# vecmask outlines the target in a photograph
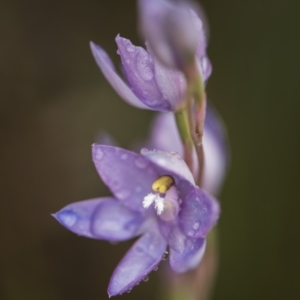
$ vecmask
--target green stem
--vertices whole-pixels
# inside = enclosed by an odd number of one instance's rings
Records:
[[[198,71],[196,64],[191,68],[189,73],[186,73],[186,78],[188,83],[187,92],[187,108],[189,124],[192,139],[194,144],[198,159],[199,166],[199,170],[198,177],[196,181],[199,186],[202,186],[203,179],[204,161],[204,154],[202,144],[202,140],[204,128],[205,115],[206,109],[206,101],[205,88],[201,77]],[[193,106],[195,102],[195,111]]]
[[[181,109],[175,112],[175,118],[178,130],[184,147],[184,158],[188,166],[193,173],[193,160],[192,156],[193,148],[193,142],[191,136],[188,118],[187,110],[185,109]]]

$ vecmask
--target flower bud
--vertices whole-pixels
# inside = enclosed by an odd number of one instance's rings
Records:
[[[183,1],[177,1],[174,3],[168,0],[140,0],[139,4],[140,30],[143,37],[147,40],[147,44],[158,59],[168,67],[175,68],[184,71],[195,62],[196,53],[199,48],[206,49],[206,41],[202,22],[196,13],[197,10],[195,6]]]

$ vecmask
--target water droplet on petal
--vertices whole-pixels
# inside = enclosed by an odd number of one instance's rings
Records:
[[[130,289],[126,292],[129,293],[130,293],[132,289]]]
[[[155,266],[153,269],[153,271],[157,271],[158,270],[158,266]]]
[[[166,260],[168,256],[168,251],[165,251],[162,257],[162,260]]]
[[[102,150],[98,149],[97,148],[95,157],[97,160],[101,160],[102,159],[104,155]]]
[[[129,44],[126,48],[127,51],[130,52],[134,52],[135,51],[135,47],[131,44]]]
[[[136,186],[135,188],[135,192],[138,193],[142,191],[142,187],[140,186]]]
[[[124,154],[121,155],[121,159],[126,160],[128,156],[125,152]]]
[[[149,280],[149,277],[147,276],[143,278],[143,281],[146,282]]]
[[[140,152],[141,152],[142,155],[145,155],[149,153],[149,150],[146,148],[142,148]]]
[[[127,198],[130,194],[130,191],[128,190],[122,189],[118,191],[114,191],[116,192],[114,193],[117,198],[121,200],[123,200]]]
[[[137,70],[141,78],[146,81],[152,80],[154,75],[151,67],[151,63],[149,59],[149,57],[146,51],[142,51],[144,52],[139,52],[136,58],[136,64]]]
[[[60,213],[57,216],[60,222],[64,224],[65,226],[70,227],[74,225],[77,221],[77,217],[73,211],[64,211]]]
[[[186,234],[190,237],[193,237],[194,236],[194,232],[192,231],[190,231]]]
[[[144,168],[148,165],[148,161],[144,158],[143,157],[139,157],[135,160],[135,164],[138,168],[142,169]]]
[[[193,226],[194,231],[195,230],[199,229],[200,225],[199,221],[198,223],[197,221]]]

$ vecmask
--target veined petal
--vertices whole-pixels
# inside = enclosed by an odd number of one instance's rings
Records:
[[[142,201],[146,195],[152,192],[151,185],[157,178],[159,176],[154,166],[145,158],[138,154],[116,147],[94,144],[92,147],[92,155],[95,166],[104,183],[108,186],[117,199],[125,206],[135,211],[145,212]]]
[[[144,220],[140,214],[123,207],[115,198],[97,198],[73,203],[65,207],[57,213],[53,215],[61,224],[71,231],[79,235],[91,238],[107,240],[114,242],[127,240],[140,234],[139,230]]]
[[[191,238],[204,238],[207,234],[210,229],[215,225],[219,217],[220,211],[219,205],[217,201],[211,196],[199,188],[196,188],[190,192],[183,201],[181,205],[181,210],[179,216],[179,225],[182,230],[184,234]]]
[[[91,231],[96,238],[107,240],[113,242],[117,242],[127,240],[133,238],[141,233],[142,226],[144,219],[141,214],[133,211],[125,207],[117,200],[113,199],[114,200],[106,200],[101,202],[96,209],[93,215],[91,226]]]
[[[103,74],[121,98],[131,105],[139,108],[146,109],[151,109],[142,102],[138,98],[133,92],[130,88],[121,78],[116,72],[112,62],[106,52],[99,46],[91,42],[90,45],[92,52],[97,63]]]
[[[127,39],[123,38],[118,35],[116,38],[116,42],[118,46],[118,53],[121,58],[124,71],[126,75],[128,81],[133,91],[142,102],[153,109],[157,110],[166,111],[170,111],[170,105],[167,98],[161,93],[156,80],[154,72],[153,58],[144,48],[135,46]]]
[[[113,296],[121,294],[132,289],[136,285],[152,271],[158,264],[161,260],[167,246],[166,240],[162,237],[158,231],[154,230],[153,231],[145,233],[132,247],[118,265],[114,272],[112,276],[109,284],[108,291],[109,296]]]
[[[199,264],[203,256],[205,251],[206,241],[204,238],[195,239],[191,239],[186,236],[178,227],[174,227],[169,237],[170,252],[169,259],[170,265],[173,271],[179,273],[185,272],[192,269],[196,268]]]
[[[177,175],[191,183],[193,185],[195,185],[195,182],[193,176],[185,162],[180,156],[178,153],[172,152],[166,152],[159,150],[152,150],[142,149],[141,154],[153,163],[163,169],[166,173],[169,172]]]
[[[168,99],[171,106],[171,111],[176,111],[180,104],[185,101],[186,81],[182,72],[172,69],[166,67],[161,64],[158,60],[154,58],[154,67],[155,77],[159,88],[164,98]]]

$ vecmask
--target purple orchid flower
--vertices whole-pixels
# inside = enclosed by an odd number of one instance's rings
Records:
[[[197,266],[201,260],[205,250],[206,236],[209,231],[216,223],[219,216],[219,204],[214,198],[196,186],[192,175],[184,161],[175,153],[169,153],[161,151],[151,151],[144,149],[139,154],[115,147],[94,144],[92,148],[93,161],[98,172],[104,182],[110,189],[115,197],[98,198],[70,204],[54,215],[61,224],[76,234],[91,238],[116,242],[123,241],[140,236],[115,269],[110,281],[108,289],[109,296],[114,296],[129,291],[151,272],[155,269],[164,256],[165,251],[169,245],[169,263],[174,272],[184,272]]]
[[[203,189],[214,195],[218,195],[220,191],[229,166],[230,155],[226,129],[222,120],[218,113],[209,105],[207,108],[204,131],[203,141],[204,159]],[[145,146],[151,149],[159,149],[165,151],[175,151],[183,157],[184,151],[183,146],[178,132],[174,116],[172,113],[159,113],[153,121],[150,136]],[[195,178],[197,177],[199,164],[198,163],[196,152],[194,150],[193,155],[193,159],[195,168],[194,173]]]
[[[126,78],[125,82],[117,73],[112,62],[106,52],[99,46],[91,42],[91,49],[95,59],[103,74],[118,94],[122,98],[128,103],[139,108],[161,111],[176,111],[180,106],[184,100],[186,85],[186,81],[182,72],[168,68],[163,64],[153,54],[146,43],[147,50],[141,47],[135,46],[128,40],[119,35],[115,38],[118,48],[117,53],[121,56],[122,68]],[[195,27],[195,31],[197,36],[197,43],[196,56],[198,65],[204,81],[206,81],[210,75],[212,70],[210,62],[206,54],[206,40],[203,27],[202,22],[194,11],[190,11],[192,23],[191,27]],[[147,24],[155,24],[156,20],[155,12],[151,10],[147,10],[143,9],[141,16],[146,18],[145,20]],[[155,0],[154,2],[161,8],[161,13],[169,14],[169,6],[162,5],[164,1],[159,1]],[[146,8],[148,1],[144,2],[142,1],[140,6]],[[162,39],[157,34],[158,44],[164,45],[159,42]],[[153,32],[150,39],[153,40],[156,34]],[[181,20],[177,20],[182,24]],[[156,32],[157,28],[153,30]],[[158,47],[152,47],[153,49]]]

